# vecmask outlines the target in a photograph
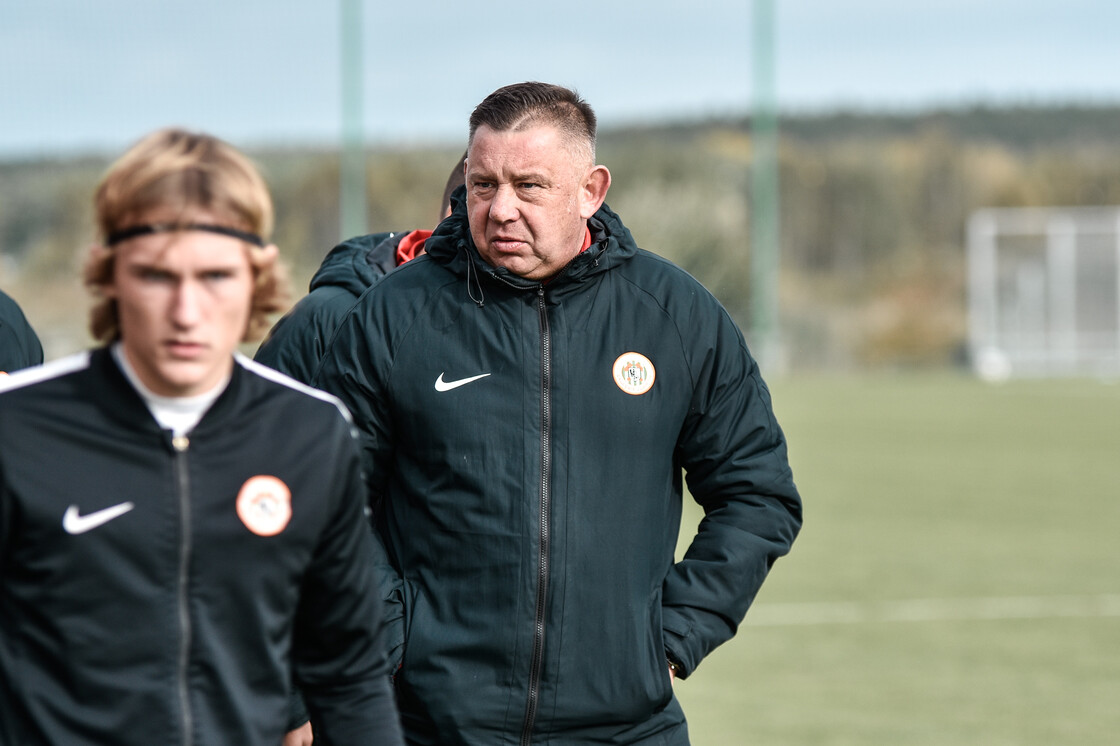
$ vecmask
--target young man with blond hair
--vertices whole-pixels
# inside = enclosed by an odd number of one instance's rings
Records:
[[[358,458],[348,414],[338,401],[239,356],[238,344],[260,338],[270,314],[285,305],[287,283],[269,239],[273,220],[269,191],[254,166],[230,145],[208,135],[164,129],[142,139],[109,169],[94,197],[100,242],[92,248],[83,279],[98,299],[91,316],[91,332],[105,346],[7,377],[0,388],[0,744],[279,744],[283,739],[292,684],[299,685],[311,710],[318,744],[401,743],[379,628],[382,609],[374,590],[369,536],[360,495]]]

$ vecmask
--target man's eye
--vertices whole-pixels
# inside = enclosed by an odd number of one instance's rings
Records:
[[[211,282],[223,281],[232,277],[232,273],[224,270],[213,270],[215,271],[204,272],[201,276],[204,281]]]
[[[138,276],[142,281],[150,283],[166,283],[174,281],[174,276],[170,273],[158,270],[150,269],[143,269],[138,272]]]

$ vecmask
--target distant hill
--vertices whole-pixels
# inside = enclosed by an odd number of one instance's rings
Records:
[[[997,142],[1016,149],[1027,150],[1045,146],[1107,144],[1114,147],[1120,143],[1120,105],[1095,107],[1087,106],[1017,106],[1001,108],[979,105],[960,109],[939,109],[909,114],[848,111],[808,116],[790,116],[781,121],[782,133],[807,141],[841,138],[892,138],[912,136],[923,131],[938,130],[951,139],[979,142]]]
[[[1068,145],[1081,147],[1097,145],[1120,146],[1120,104],[1098,105],[1032,105],[994,106],[979,104],[959,107],[895,112],[849,109],[807,113],[787,113],[780,116],[779,127],[781,136],[809,143],[858,139],[865,140],[907,138],[936,130],[949,139],[979,143],[998,143],[1017,150],[1030,150],[1044,147]],[[602,136],[606,140],[636,135],[657,133],[672,139],[688,139],[699,130],[719,127],[750,131],[750,117],[733,119],[712,119],[701,121],[684,121],[641,127],[635,126],[605,130]]]

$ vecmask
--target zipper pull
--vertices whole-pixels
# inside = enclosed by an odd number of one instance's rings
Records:
[[[190,444],[189,437],[183,435],[172,437],[172,446],[176,451],[181,453],[186,451]]]

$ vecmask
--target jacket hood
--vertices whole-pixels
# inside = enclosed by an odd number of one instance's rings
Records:
[[[335,246],[327,255],[311,280],[309,290],[327,286],[342,287],[356,296],[361,294],[374,282],[396,266],[396,249],[400,242],[410,231],[398,232],[384,232],[353,237]]]
[[[538,287],[540,282],[522,278],[504,268],[491,266],[481,257],[473,241],[469,226],[464,188],[460,187],[451,197],[452,214],[442,221],[427,242],[426,251],[435,261],[455,273],[467,277],[470,296],[481,305],[481,298],[475,296],[481,288],[476,288],[476,277],[499,282],[508,287],[529,289]],[[577,284],[601,272],[605,272],[634,256],[638,248],[629,230],[617,215],[604,203],[588,221],[592,242],[587,250],[578,255],[549,282],[549,287],[560,291],[563,287]]]

